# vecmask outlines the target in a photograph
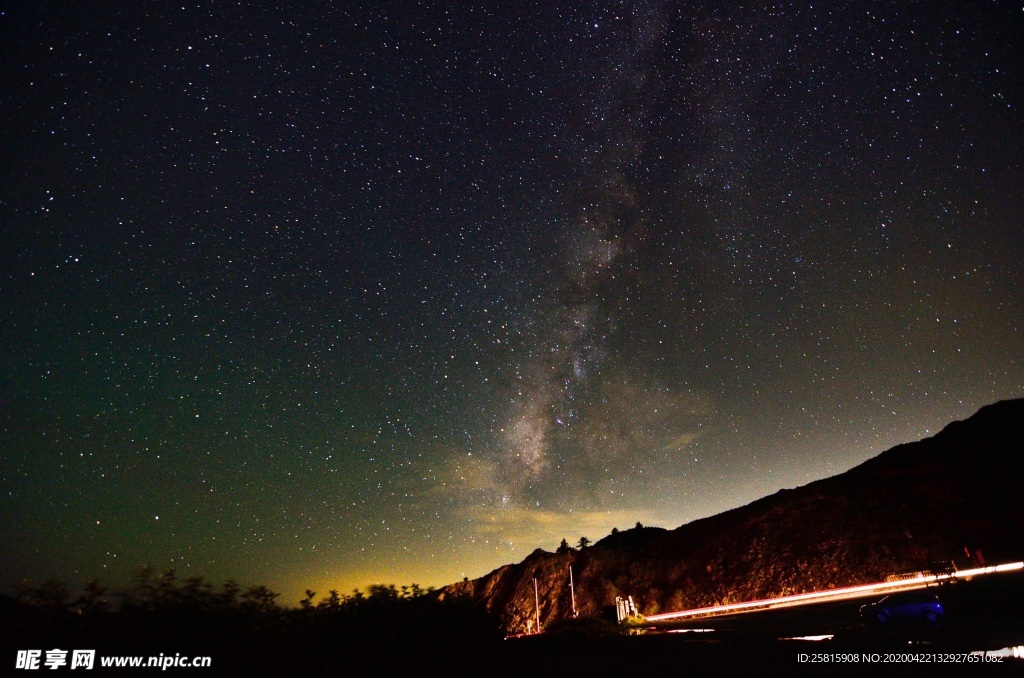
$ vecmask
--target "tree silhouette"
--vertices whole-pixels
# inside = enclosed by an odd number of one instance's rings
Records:
[[[176,573],[173,568],[169,568],[156,577],[153,588],[153,602],[156,607],[161,608],[171,607],[176,601]]]
[[[235,579],[230,579],[224,583],[219,597],[221,604],[232,608],[238,605],[238,599],[241,589],[239,584]]]
[[[56,579],[47,579],[35,587],[30,579],[25,579],[15,585],[16,599],[20,603],[56,614],[62,613],[67,609],[71,596],[67,586],[63,581]]]
[[[369,586],[369,599],[378,602],[382,600],[397,600],[399,597],[399,593],[394,584],[392,585],[374,584]]]
[[[248,588],[241,596],[243,603],[243,607],[254,613],[267,613],[277,608],[276,607],[275,599],[280,595],[272,591],[265,586],[260,585]]]
[[[570,551],[570,547],[566,539],[563,538],[558,548],[556,549],[556,553],[562,554],[566,554]]]
[[[131,605],[139,607],[143,609],[151,609],[153,605],[155,586],[153,579],[153,572],[152,568],[148,566],[144,566],[137,571],[135,577],[136,583],[127,593],[127,599]]]
[[[176,593],[177,602],[196,608],[204,609],[211,607],[215,604],[215,598],[212,592],[212,585],[204,580],[201,576],[188,577],[184,582],[184,584]]]
[[[322,599],[317,608],[331,610],[337,610],[341,605],[341,599],[337,590],[329,590],[328,598]]]
[[[106,594],[108,589],[102,586],[99,581],[94,579],[87,583],[82,593],[73,604],[74,609],[79,615],[86,616],[91,616],[103,613],[107,611],[109,604]]]
[[[589,539],[585,536],[581,536],[578,543],[578,548],[582,550],[587,548],[591,543]]]
[[[423,657],[455,638],[472,647],[496,647],[504,632],[498,617],[467,595],[432,595],[434,591],[414,583],[401,586],[378,584],[346,596],[332,590],[316,604],[316,593],[309,589],[296,610],[278,606],[278,594],[263,586],[242,587],[231,579],[217,592],[200,576],[178,581],[172,569],[156,576],[151,568],[141,568],[119,606],[107,600],[107,589],[97,581],[89,582],[77,597],[58,579],[37,583],[26,580],[14,586],[17,596],[10,616],[3,618],[5,634],[12,628],[16,635],[47,630],[56,638],[84,637],[98,644],[130,648],[140,654],[152,654],[169,646],[200,657],[225,647],[231,648],[238,675],[260,674],[269,666],[291,666],[300,674],[332,674],[343,668],[383,665],[401,668],[399,674],[411,673],[408,668],[419,668]]]

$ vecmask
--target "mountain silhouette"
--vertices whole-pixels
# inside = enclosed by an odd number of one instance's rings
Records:
[[[510,631],[527,631],[535,617],[533,578],[537,579],[542,626],[571,616],[569,568],[573,569],[577,609],[581,615],[597,616],[619,596],[632,596],[643,615],[876,582],[897,573],[947,567],[971,567],[1024,558],[1024,507],[1019,499],[1024,470],[1020,427],[1024,419],[1024,398],[988,405],[966,420],[951,423],[933,437],[896,446],[842,474],[778,492],[743,506],[669,530],[642,526],[614,533],[585,548],[552,553],[537,549],[518,564],[505,565],[477,579],[456,583],[441,589],[440,596],[467,595],[502,617]]]

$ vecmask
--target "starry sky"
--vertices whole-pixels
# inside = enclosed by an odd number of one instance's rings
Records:
[[[293,605],[305,588],[345,590],[375,582],[443,585],[547,549],[642,522],[671,528],[849,468],[894,445],[926,436],[996,400],[1024,396],[1024,117],[1024,9],[1019,2],[726,3],[708,2],[423,3],[419,2],[8,3],[0,12],[0,572],[3,590],[23,577],[123,583],[141,566],[271,586]]]

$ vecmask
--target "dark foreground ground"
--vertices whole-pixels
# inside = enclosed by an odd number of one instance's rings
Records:
[[[1024,675],[1024,658],[978,655],[1024,645],[1024,573],[989,576],[937,589],[948,612],[940,623],[902,622],[882,627],[861,623],[856,612],[864,599],[705,619],[654,627],[642,635],[622,636],[595,620],[553,627],[541,636],[504,640],[481,618],[473,618],[467,609],[439,613],[435,608],[363,608],[355,626],[350,619],[302,616],[255,617],[240,625],[234,617],[189,616],[189,611],[137,616],[129,620],[112,615],[98,624],[54,624],[5,613],[0,637],[3,653],[0,675],[65,674],[156,675],[162,669],[95,668],[91,671],[70,668],[26,670],[16,668],[17,651],[63,649],[95,649],[98,656],[210,656],[209,668],[169,668],[172,673],[205,676],[402,675],[502,676],[863,675]],[[819,641],[796,639],[808,636],[833,636]]]

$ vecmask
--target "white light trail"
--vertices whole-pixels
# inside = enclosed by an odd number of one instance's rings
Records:
[[[950,574],[924,575],[896,582],[883,582],[787,596],[776,598],[751,601],[647,616],[646,621],[658,621],[724,614],[733,612],[750,611],[833,600],[864,595],[871,593],[889,592],[917,588],[928,584],[983,575],[1024,569],[1024,561],[959,571]]]

